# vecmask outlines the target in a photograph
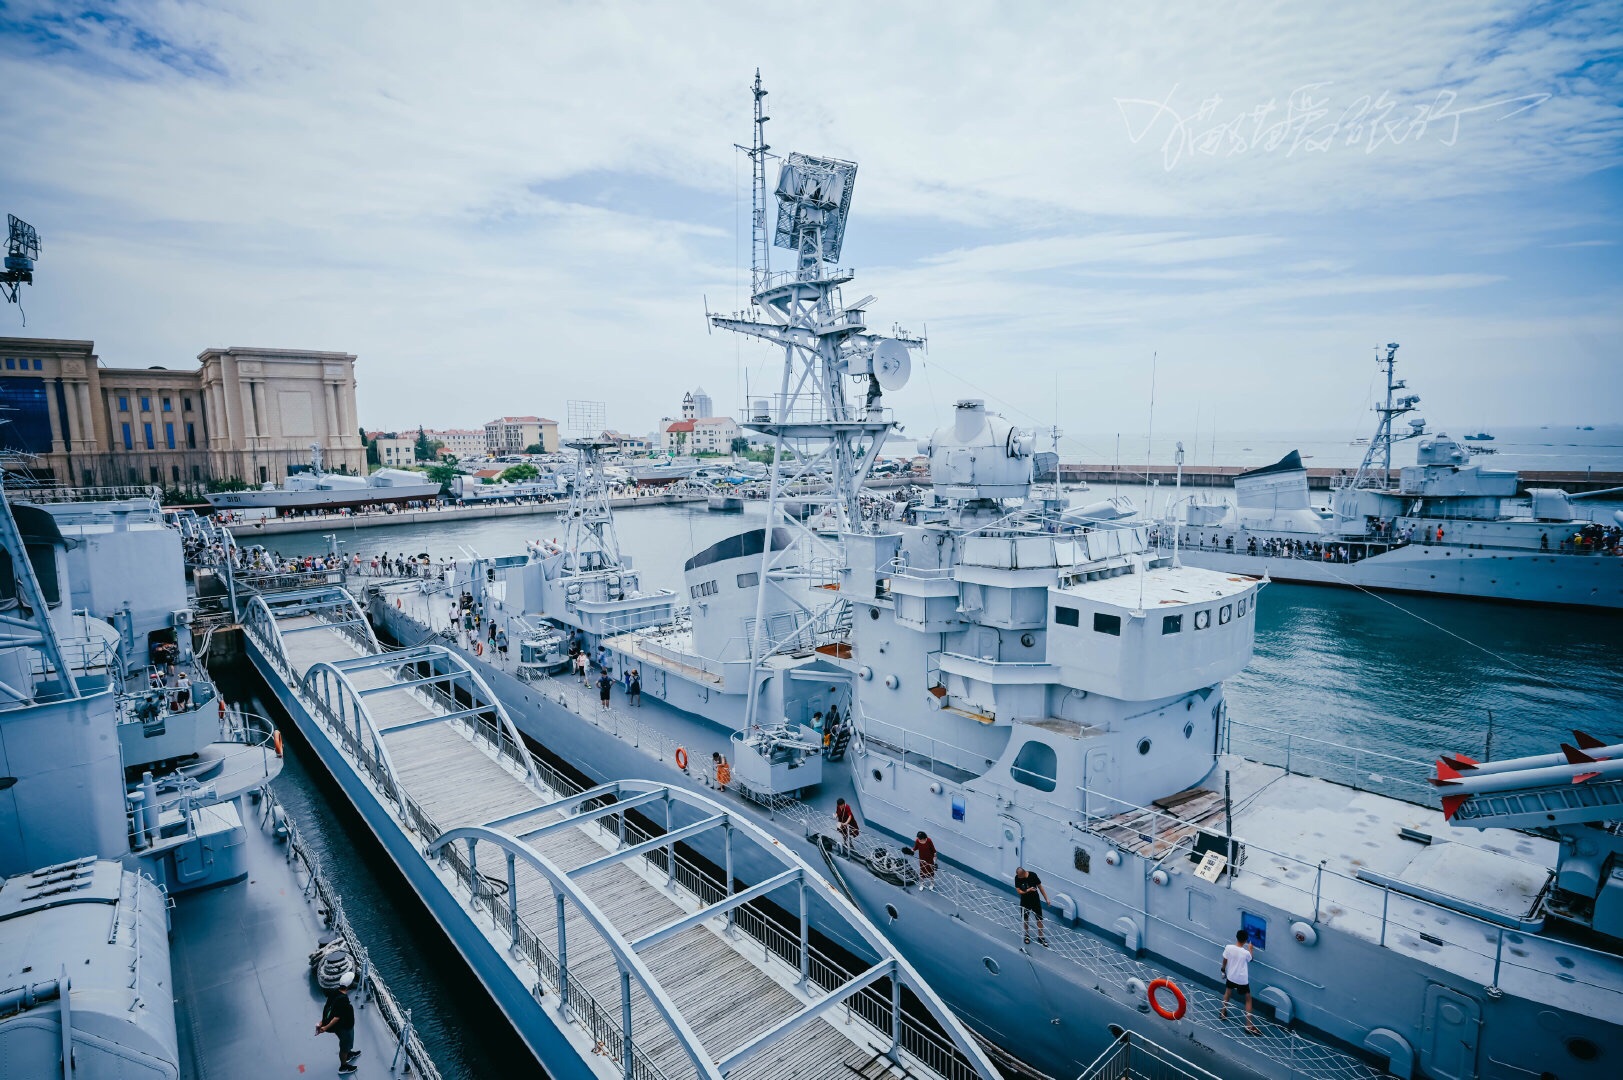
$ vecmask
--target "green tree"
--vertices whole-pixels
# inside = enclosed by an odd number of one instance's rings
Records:
[[[503,482],[519,482],[537,479],[541,472],[536,466],[526,463],[521,463],[509,467],[502,472],[498,479]]]
[[[444,462],[429,465],[424,471],[429,479],[440,484],[443,490],[448,489],[458,473],[454,458]]]
[[[735,437],[731,440],[730,447],[731,453],[735,455],[743,455],[748,453],[750,448],[750,444],[747,437],[740,435]]]
[[[438,441],[429,439],[424,428],[420,425],[415,441],[414,452],[415,459],[421,461],[432,461],[436,459],[444,444]]]
[[[375,440],[369,439],[364,428],[359,431],[365,454],[365,459],[369,469],[378,467],[381,463]]]
[[[541,454],[545,452],[543,445],[539,443],[535,444],[532,444],[526,447],[524,452],[527,454]]]

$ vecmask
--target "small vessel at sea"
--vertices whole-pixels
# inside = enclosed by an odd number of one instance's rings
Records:
[[[868,332],[868,299],[846,307],[840,290],[856,276],[838,261],[857,165],[795,153],[781,160],[775,233],[767,229],[763,93],[756,82],[756,237],[752,308],[711,321],[781,348],[789,393],[751,411],[749,426],[772,441],[775,460],[764,520],[691,554],[678,592],[648,587],[615,549],[613,519],[582,501],[583,533],[523,559],[461,559],[453,582],[381,585],[368,597],[371,620],[400,643],[443,634],[502,698],[519,730],[590,777],[646,776],[708,795],[801,856],[874,921],[1011,1068],[1067,1078],[1124,1039],[1164,1040],[1221,1077],[1469,1080],[1550,1073],[1587,1080],[1613,1076],[1623,1046],[1623,914],[1609,890],[1622,879],[1607,745],[1541,774],[1539,762],[1449,764],[1446,768],[1258,727],[1230,713],[1223,684],[1249,662],[1264,576],[1187,565],[1124,500],[1062,510],[1033,481],[1036,437],[970,398],[922,446],[934,491],[899,521],[863,513],[861,482],[894,425],[882,397],[904,386],[909,336]],[[551,626],[591,660],[603,693],[520,670],[447,621],[449,593],[510,634]],[[1255,1035],[1226,996],[1216,959],[1240,931],[1254,951]],[[1547,831],[1515,832],[1503,794],[1561,801]],[[784,496],[781,481],[823,461],[823,490]],[[692,843],[702,857],[748,870],[712,840]],[[788,502],[812,502],[833,527],[805,523]],[[772,243],[794,252],[789,270],[763,265]],[[1015,893],[1022,870],[1041,878],[1028,903]],[[637,699],[615,686],[635,678]]]
[[[402,505],[410,501],[430,499],[439,495],[442,486],[421,473],[400,469],[382,468],[364,477],[323,471],[321,448],[313,443],[311,464],[308,471],[290,474],[280,485],[267,483],[256,489],[207,493],[205,497],[216,510],[270,509],[279,514],[287,511],[329,509],[387,504]]]
[[[673,483],[692,477],[704,464],[698,459],[677,457],[664,457],[649,461],[624,463],[625,470],[636,484],[646,486],[655,486]]]
[[[1186,564],[1297,582],[1544,604],[1623,609],[1623,536],[1617,526],[1579,518],[1575,507],[1585,497],[1550,488],[1531,487],[1522,502],[1518,472],[1471,461],[1495,448],[1465,444],[1441,433],[1432,434],[1414,414],[1419,400],[1395,374],[1395,343],[1380,360],[1388,384],[1375,435],[1356,473],[1337,477],[1329,506],[1313,504],[1303,455],[1293,451],[1273,464],[1236,475],[1233,501],[1207,501],[1197,495],[1175,501],[1160,524],[1157,538]],[[1412,440],[1417,442],[1416,464],[1392,470],[1393,444]],[[1407,430],[1395,431],[1395,422],[1409,416]]]
[[[1494,441],[1495,436],[1485,431],[1472,434],[1468,434],[1464,436],[1465,441],[1479,442]]]

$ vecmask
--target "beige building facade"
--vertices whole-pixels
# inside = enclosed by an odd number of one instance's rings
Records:
[[[545,453],[557,452],[559,445],[557,423],[550,419],[533,416],[507,416],[488,422],[485,426],[487,452],[498,455],[523,454],[529,446],[540,445]]]
[[[429,438],[442,444],[442,455],[447,454],[455,456],[459,461],[482,457],[487,453],[488,448],[486,431],[482,429],[442,429],[426,431]]]
[[[38,476],[66,486],[153,484],[195,491],[214,481],[237,479],[252,485],[279,481],[310,462],[312,444],[320,446],[326,470],[364,474],[366,467],[357,418],[353,353],[243,348],[204,350],[195,369],[103,367],[91,341],[0,337],[0,417],[12,421],[0,427],[0,445],[34,455],[31,470]]]

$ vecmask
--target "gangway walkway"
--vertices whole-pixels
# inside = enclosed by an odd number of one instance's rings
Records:
[[[534,758],[481,677],[457,653],[436,644],[384,652],[348,592],[330,587],[250,599],[244,618],[251,654],[314,742],[325,740],[354,772],[340,784],[364,784],[388,819],[362,811],[381,839],[389,826],[414,838],[408,850],[435,878],[447,901],[485,938],[470,965],[499,963],[526,993],[521,1002],[500,1002],[533,1049],[539,1044],[528,1025],[545,1024],[563,1032],[582,1063],[576,1075],[664,1078],[832,1078],[912,1075],[957,1080],[998,1075],[975,1042],[877,930],[796,856],[728,807],[686,789],[628,780],[584,791]],[[683,857],[674,843],[720,829],[729,864],[720,878]],[[728,888],[734,852],[743,844],[768,853],[780,869],[759,881]],[[811,932],[832,925],[839,940],[866,942],[870,954],[839,964],[813,947]],[[770,895],[777,914],[760,903]]]

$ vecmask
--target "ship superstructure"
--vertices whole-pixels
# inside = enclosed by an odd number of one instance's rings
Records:
[[[760,429],[797,453],[778,453],[773,491],[819,456],[829,473],[822,502],[839,521],[834,536],[809,535],[783,512],[691,555],[683,570],[687,607],[670,622],[601,634],[560,618],[594,662],[590,677],[638,678],[640,703],[611,688],[610,699],[481,650],[472,636],[450,627],[436,585],[385,586],[371,603],[371,616],[400,642],[449,631],[511,709],[516,727],[594,779],[644,775],[707,791],[822,866],[985,1039],[1050,1076],[1072,1076],[1125,1031],[1147,1034],[1224,1077],[1406,1077],[1611,1076],[1623,1054],[1623,962],[1611,924],[1611,862],[1571,863],[1569,899],[1544,888],[1564,861],[1559,840],[1542,832],[1444,829],[1424,763],[1255,728],[1229,714],[1222,685],[1250,660],[1263,576],[1191,565],[1119,500],[1070,509],[1032,483],[1035,437],[970,398],[922,445],[935,491],[904,523],[863,521],[850,498],[889,422],[842,397],[854,358],[844,321],[836,290],[852,279],[802,221],[802,210],[843,217],[854,166],[787,157],[777,195],[798,255],[796,270],[756,273],[756,312],[715,322],[784,347],[785,386],[818,386],[816,400],[750,409]],[[488,583],[482,615],[498,624],[559,616],[536,610],[527,584],[535,554],[522,566],[477,559],[458,571]],[[1216,958],[1243,928],[1257,949],[1252,974],[1262,1033],[1247,1035],[1234,1005],[1224,1020]],[[1046,931],[1023,926],[1012,877],[1023,866],[1044,880]],[[1183,1003],[1172,1020],[1150,1013],[1155,981],[1175,982]],[[941,855],[927,874],[912,843],[923,830]],[[859,834],[836,828],[839,799],[854,808]],[[1603,808],[1579,824],[1612,830],[1616,820]]]
[[[1314,506],[1301,457],[1295,450],[1276,463],[1235,476],[1233,502],[1175,502],[1160,530],[1163,544],[1178,547],[1180,560],[1187,564],[1272,577],[1276,580],[1525,602],[1613,608],[1623,607],[1623,558],[1618,557],[1618,528],[1576,516],[1575,498],[1558,489],[1533,488],[1520,500],[1517,471],[1487,467],[1472,457],[1471,448],[1445,434],[1427,432],[1424,421],[1412,415],[1420,400],[1395,373],[1396,343],[1379,358],[1387,386],[1375,434],[1358,469],[1333,489],[1329,506]],[[1416,439],[1416,463],[1392,472],[1393,445]],[[1394,426],[1407,416],[1407,431]]]

